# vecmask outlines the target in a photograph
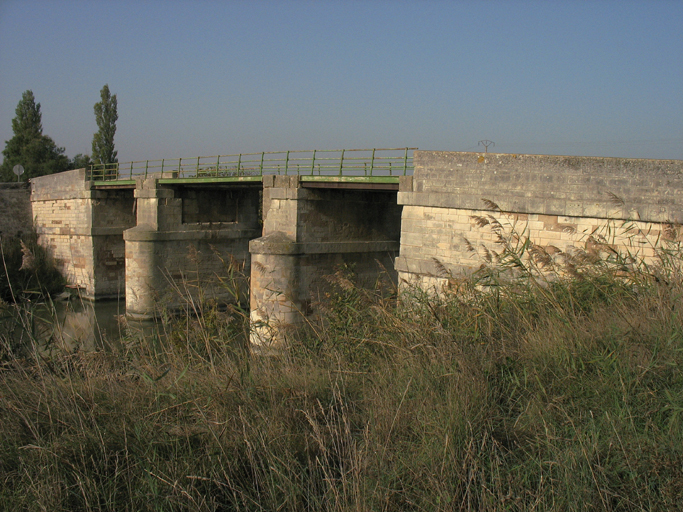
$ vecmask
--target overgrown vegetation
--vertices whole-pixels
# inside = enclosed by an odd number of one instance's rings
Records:
[[[501,227],[500,252],[471,279],[450,279],[450,289],[438,296],[405,289],[399,302],[383,290],[363,290],[343,270],[330,277],[331,291],[320,306],[321,317],[293,336],[281,357],[248,357],[239,339],[248,319],[242,310],[209,308],[193,318],[160,327],[154,339],[130,337],[120,353],[55,353],[48,357],[35,350],[29,358],[9,357],[0,372],[0,508],[8,510],[478,510],[678,510],[683,492],[683,343],[681,253],[677,233],[658,250],[659,261],[646,263],[611,253],[596,259],[586,252],[553,259],[555,267],[523,237],[505,235]]]

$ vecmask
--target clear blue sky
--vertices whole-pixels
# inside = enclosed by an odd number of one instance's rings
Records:
[[[494,140],[498,152],[683,159],[683,0],[543,1],[193,1],[0,0],[0,145],[12,137],[11,120],[22,92],[31,88],[42,108],[44,132],[66,149],[67,156],[90,152],[95,125],[93,107],[105,82],[117,96],[119,117],[115,142],[120,161],[289,149],[322,149],[412,146],[422,149],[477,151],[479,139]]]

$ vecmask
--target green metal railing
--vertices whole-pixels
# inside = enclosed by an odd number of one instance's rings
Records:
[[[322,176],[352,176],[385,177],[412,174],[413,168],[413,150],[418,148],[376,148],[370,149],[290,151],[251,153],[139,161],[101,165],[92,165],[88,173],[88,179],[92,181],[110,181],[131,180],[152,174],[167,173],[162,177],[205,179],[259,177],[268,174]]]

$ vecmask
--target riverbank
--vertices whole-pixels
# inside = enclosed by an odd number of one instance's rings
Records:
[[[161,323],[154,336],[130,337],[118,353],[56,353],[49,359],[30,352],[20,356],[4,347],[0,377],[0,509],[15,510],[672,510],[680,509],[683,481],[683,343],[681,250],[673,242],[654,266],[610,256],[600,259],[577,256],[550,278],[539,277],[544,255],[522,260],[520,249],[503,251],[496,267],[485,267],[470,279],[451,279],[452,289],[438,298],[405,289],[401,303],[388,291],[358,289],[344,269],[329,278],[333,291],[319,300],[320,318],[287,337],[287,350],[277,357],[250,357],[243,344],[247,315],[239,309],[220,311],[208,305],[201,315]]]

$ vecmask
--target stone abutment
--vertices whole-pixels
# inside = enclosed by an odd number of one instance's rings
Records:
[[[472,271],[487,263],[486,256],[502,250],[490,222],[495,218],[507,232],[514,230],[551,256],[577,248],[590,251],[591,244],[602,243],[616,250],[629,251],[634,257],[653,258],[656,246],[675,232],[668,227],[683,222],[683,161],[580,157],[415,151],[415,174],[403,182],[397,200],[403,207],[400,254],[395,263],[400,281],[438,292],[454,278]]]

